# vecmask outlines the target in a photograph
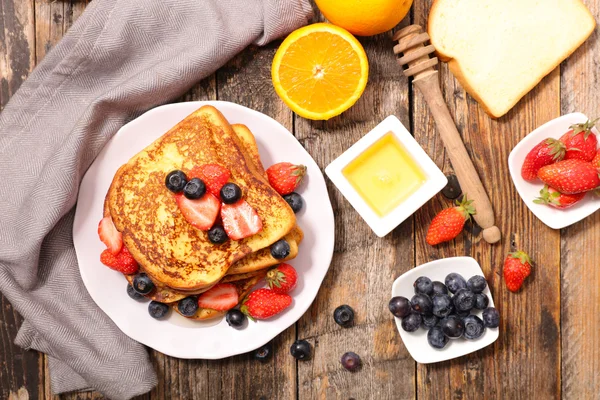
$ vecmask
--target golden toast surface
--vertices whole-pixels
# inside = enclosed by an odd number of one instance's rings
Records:
[[[220,112],[212,106],[204,106],[187,117],[164,135],[134,157],[117,172],[108,194],[108,206],[115,226],[122,233],[125,245],[151,278],[171,288],[188,291],[206,288],[219,281],[234,262],[249,254],[269,246],[290,232],[295,225],[295,215],[285,200],[270,187],[262,169],[258,169],[253,158],[245,151],[243,143]],[[229,169],[232,174],[231,180],[240,186],[245,199],[257,212],[263,222],[263,231],[240,241],[232,241],[216,246],[209,241],[206,233],[196,229],[187,222],[179,210],[172,193],[165,186],[165,176],[173,170],[178,169],[188,173],[193,167],[216,162]]]

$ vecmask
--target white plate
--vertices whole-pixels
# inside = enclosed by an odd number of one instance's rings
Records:
[[[126,335],[164,354],[180,358],[219,359],[251,351],[265,344],[294,323],[305,313],[315,298],[329,267],[334,248],[334,218],[324,179],[319,167],[289,131],[270,117],[242,106],[227,102],[211,101],[172,104],[155,108],[124,126],[104,148],[87,172],[81,183],[74,225],[74,242],[83,281],[92,298]],[[244,123],[255,134],[263,163],[268,166],[276,162],[285,161],[308,166],[307,177],[299,189],[305,201],[305,207],[298,215],[298,224],[305,233],[297,258],[289,262],[299,271],[299,286],[291,293],[294,299],[291,307],[272,319],[249,324],[245,329],[237,330],[228,326],[224,319],[205,322],[192,321],[173,312],[165,321],[154,320],[147,312],[147,302],[136,302],[126,295],[126,281],[121,274],[102,265],[98,258],[104,247],[97,237],[97,225],[102,216],[104,198],[115,173],[120,166],[196,109],[208,103],[217,107],[231,123]]]
[[[553,229],[561,229],[577,222],[592,214],[600,208],[600,198],[591,194],[587,194],[584,199],[572,207],[564,210],[560,210],[546,205],[533,203],[533,199],[539,197],[539,192],[544,186],[541,181],[533,182],[527,182],[521,176],[521,167],[529,151],[545,138],[551,138],[558,139],[568,131],[570,126],[574,124],[586,122],[589,118],[581,113],[572,113],[557,118],[548,122],[527,135],[510,153],[508,161],[511,178],[520,196],[532,213],[545,224]],[[598,130],[594,127],[593,132],[599,136]]]
[[[484,333],[478,340],[451,339],[444,349],[438,350],[429,345],[427,339],[427,331],[422,328],[415,332],[406,332],[401,328],[401,318],[395,318],[396,325],[405,346],[415,361],[422,364],[439,362],[463,356],[481,349],[495,342],[499,335],[498,328],[486,328]],[[411,299],[414,294],[413,282],[420,276],[425,276],[434,281],[444,282],[446,276],[450,273],[455,272],[461,274],[466,280],[475,275],[485,276],[476,260],[470,257],[456,257],[438,260],[421,265],[403,274],[392,285],[392,297],[401,296]],[[489,297],[489,307],[494,307],[494,302],[488,287],[482,292]],[[473,313],[481,318],[481,310]]]

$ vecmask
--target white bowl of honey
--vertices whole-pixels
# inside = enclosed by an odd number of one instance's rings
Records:
[[[448,183],[446,177],[399,120],[394,116],[389,116],[325,168],[326,174],[377,235],[381,237],[385,236],[434,196]]]

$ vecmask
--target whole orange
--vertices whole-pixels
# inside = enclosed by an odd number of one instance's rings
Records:
[[[414,0],[316,0],[317,5],[323,14],[330,22],[347,30],[353,34],[361,36],[370,36],[385,32],[396,26],[408,13]]]

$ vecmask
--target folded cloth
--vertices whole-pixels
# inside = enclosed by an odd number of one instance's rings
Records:
[[[16,339],[18,345],[47,353],[50,357],[51,388],[57,393],[93,387],[112,399],[125,399],[149,391],[157,382],[146,348],[124,335],[94,303],[82,284],[72,241],[72,224],[78,188],[81,178],[103,146],[124,123],[152,107],[176,98],[250,44],[262,45],[307,23],[313,12],[307,0],[94,0],[57,46],[51,51],[14,96],[0,115],[0,237],[0,290],[25,320]]]

